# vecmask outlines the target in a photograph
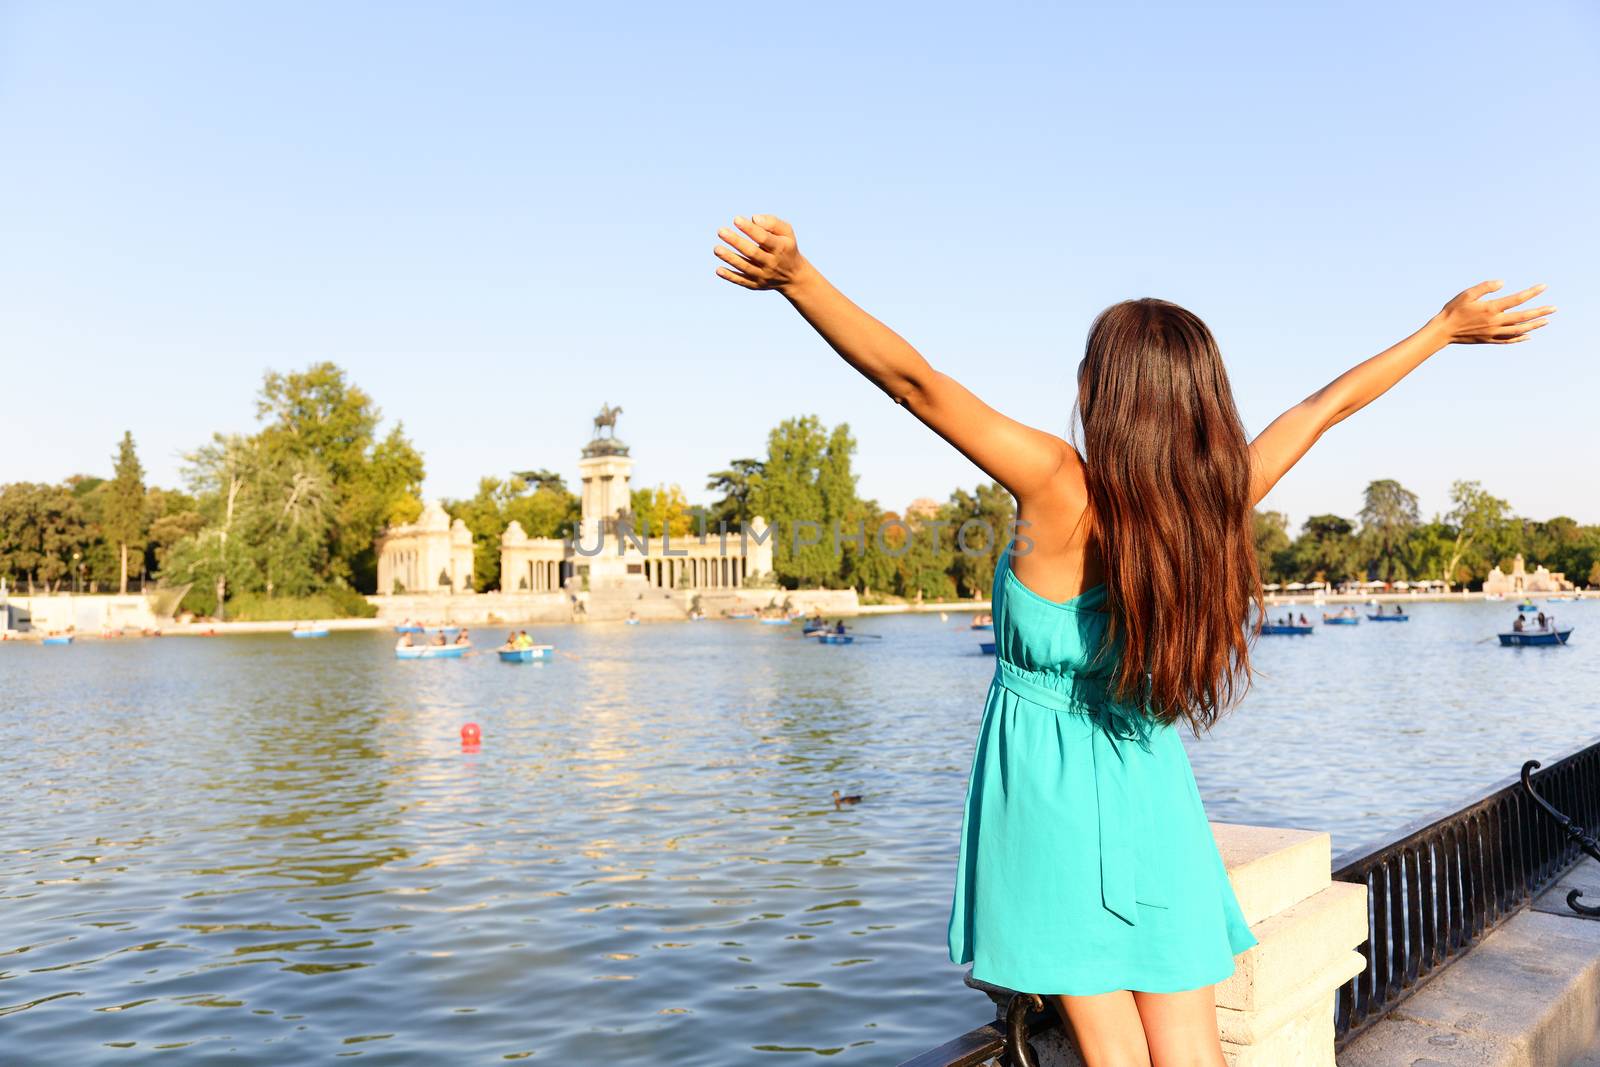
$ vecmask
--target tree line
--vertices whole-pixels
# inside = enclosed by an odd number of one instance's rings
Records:
[[[1453,588],[1480,585],[1495,565],[1509,571],[1513,558],[1521,553],[1530,569],[1540,563],[1578,585],[1600,585],[1600,525],[1583,525],[1564,515],[1542,521],[1515,515],[1508,502],[1491,494],[1477,481],[1456,481],[1450,489],[1450,510],[1423,521],[1415,494],[1393,479],[1369,482],[1360,511],[1353,517],[1325,514],[1310,516],[1291,539],[1287,517],[1275,511],[1254,513],[1255,546],[1264,582],[1325,581],[1336,585],[1348,581],[1442,580]]]
[[[111,457],[110,477],[77,474],[57,484],[18,482],[0,486],[0,573],[13,589],[113,591],[147,579],[189,587],[184,608],[212,615],[368,614],[362,594],[376,592],[375,540],[386,527],[413,521],[420,515],[424,463],[400,423],[383,432],[380,408],[338,366],[324,361],[297,373],[267,372],[257,396],[258,428],[252,433],[217,434],[184,457],[182,489],[147,486],[131,432],[123,435]],[[764,453],[735,459],[705,481],[714,503],[695,509],[679,485],[636,488],[621,525],[678,539],[763,517],[774,529],[774,584],[784,587],[853,587],[867,596],[943,598],[986,596],[1015,513],[1012,497],[995,482],[955,491],[943,502],[894,511],[860,495],[852,462],[857,446],[847,424],[827,426],[815,414],[786,419],[768,433]],[[1454,483],[1449,511],[1423,521],[1415,494],[1389,479],[1371,482],[1356,516],[1312,515],[1292,537],[1286,515],[1256,511],[1255,544],[1264,582],[1443,579],[1452,585],[1474,585],[1518,553],[1581,584],[1600,585],[1600,529],[1562,516],[1540,522],[1519,516],[1475,481]],[[482,478],[475,496],[443,502],[474,534],[476,588],[498,588],[501,536],[514,520],[532,538],[571,538],[579,525],[580,499],[548,468]]]

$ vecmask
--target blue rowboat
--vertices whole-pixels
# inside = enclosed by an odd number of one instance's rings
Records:
[[[1310,625],[1301,626],[1297,625],[1271,624],[1263,624],[1260,633],[1264,635],[1309,635],[1313,633],[1314,627]]]
[[[1324,614],[1322,620],[1325,625],[1355,625],[1359,624],[1360,620],[1359,616],[1328,615]]]
[[[448,639],[452,640],[460,633],[461,627],[457,626],[435,626],[423,628],[421,631],[431,635],[441,633]]]
[[[1372,614],[1368,613],[1367,617],[1369,621],[1380,622],[1405,622],[1409,621],[1409,614],[1404,613],[1400,614]]]
[[[996,652],[996,642],[980,642],[980,650],[981,654],[992,655]]]
[[[631,626],[640,624],[640,620],[635,618],[630,618],[625,620],[626,624]]]
[[[813,636],[827,631],[828,627],[825,625],[820,626],[812,625],[808,625],[802,629],[803,636]]]
[[[396,659],[424,659],[461,658],[471,647],[469,643],[461,645],[420,645],[409,647],[397,647],[395,653]]]
[[[848,634],[842,634],[830,632],[825,632],[818,635],[819,642],[823,644],[836,645],[847,645],[853,643],[855,636]]]
[[[531,662],[535,660],[550,658],[553,651],[553,646],[540,645],[517,649],[497,649],[497,655],[502,662]]]
[[[305,638],[323,638],[329,636],[329,630],[325,627],[319,628],[298,628],[291,631],[291,636],[298,639]]]
[[[993,623],[982,624],[978,623],[972,623],[970,629],[977,631],[993,631]]]
[[[1566,645],[1573,628],[1563,630],[1543,631],[1506,632],[1498,634],[1499,643],[1505,647]]]
[[[48,636],[43,639],[42,643],[46,645],[69,645],[73,643],[74,637],[71,635],[59,635],[57,636]]]
[[[1529,601],[1524,601],[1518,605],[1517,610],[1520,612],[1532,612],[1537,611],[1537,606],[1535,602]]]
[[[411,625],[397,625],[393,627],[393,632],[397,634],[419,634],[425,632],[421,626]]]
[[[754,612],[735,612],[733,613],[729,613],[726,617],[730,619],[750,619],[756,617]]]
[[[788,618],[763,618],[759,621],[765,625],[789,625],[793,621]]]

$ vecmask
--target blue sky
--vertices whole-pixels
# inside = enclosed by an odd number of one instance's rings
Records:
[[[1600,15],[1591,3],[1556,0],[1529,16],[1506,4],[801,5],[0,3],[0,330],[7,398],[0,482],[107,470],[116,437],[131,428],[153,481],[175,483],[182,453],[218,430],[249,430],[261,373],[335,359],[404,426],[426,455],[428,495],[466,495],[481,475],[546,465],[571,475],[600,403],[620,404],[639,484],[678,483],[700,500],[705,473],[763,449],[768,428],[801,412],[853,426],[862,491],[890,508],[978,481],[978,472],[846,368],[774,294],[748,294],[714,278],[714,230],[735,213],[774,212],[793,221],[803,250],[847,292],[1002,410],[1046,429],[1065,430],[1084,333],[1095,311],[1125,296],[1160,295],[1194,308],[1217,332],[1251,431],[1351,364],[1415,329],[1452,293],[1484,278],[1549,282],[1558,320],[1528,345],[1447,350],[1367,412],[1334,430],[1267,501],[1292,515],[1355,511],[1367,480],[1394,476],[1440,511],[1453,478],[1474,477],[1526,514],[1600,521],[1596,281],[1600,281]]]

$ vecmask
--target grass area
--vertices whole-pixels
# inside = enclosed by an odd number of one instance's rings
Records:
[[[230,598],[227,604],[227,618],[236,621],[276,621],[345,618],[359,617],[368,618],[377,616],[377,608],[360,595],[347,589],[332,589],[323,593],[300,597],[269,597],[263,594],[246,593]]]

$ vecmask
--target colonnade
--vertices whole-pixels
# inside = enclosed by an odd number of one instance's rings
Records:
[[[749,561],[743,556],[713,556],[709,557],[669,557],[647,558],[644,562],[644,575],[652,587],[671,589],[676,588],[687,574],[689,587],[702,589],[719,588],[738,588],[744,586]]]

